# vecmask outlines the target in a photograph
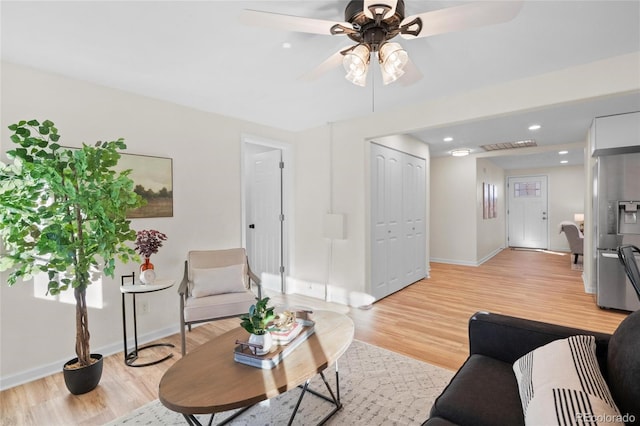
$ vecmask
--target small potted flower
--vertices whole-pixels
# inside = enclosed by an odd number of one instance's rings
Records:
[[[269,297],[263,298],[256,298],[256,304],[250,306],[248,314],[241,315],[241,325],[246,331],[250,333],[249,343],[262,346],[261,348],[256,348],[255,353],[258,355],[266,355],[270,350],[273,343],[271,335],[268,331],[268,327],[275,317],[274,311],[275,307],[268,307]]]
[[[146,284],[150,284],[155,280],[154,266],[150,261],[150,256],[158,252],[159,248],[163,246],[163,241],[167,240],[167,235],[156,230],[142,230],[137,232],[134,250],[144,258],[144,262],[140,268],[140,280]]]

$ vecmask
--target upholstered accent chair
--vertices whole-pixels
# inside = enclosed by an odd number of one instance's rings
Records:
[[[560,224],[560,232],[564,232],[569,244],[571,252],[574,256],[574,264],[577,263],[578,257],[583,255],[584,245],[584,236],[580,230],[579,231],[578,225],[572,222],[565,221]]]
[[[223,250],[208,250],[190,251],[185,262],[184,276],[178,290],[180,298],[180,320],[182,351],[183,356],[186,352],[186,343],[185,328],[191,329],[192,324],[207,322],[219,319],[240,315],[248,312],[250,306],[256,302],[256,296],[260,299],[262,295],[260,279],[250,269],[245,249],[241,248]],[[257,296],[253,291],[251,285],[252,281],[257,287]]]

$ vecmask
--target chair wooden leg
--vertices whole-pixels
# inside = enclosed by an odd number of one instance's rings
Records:
[[[186,343],[185,328],[184,324],[181,324],[181,353],[183,357],[186,353]]]
[[[577,264],[579,254],[578,256],[577,252],[575,255],[574,253],[574,264]]]

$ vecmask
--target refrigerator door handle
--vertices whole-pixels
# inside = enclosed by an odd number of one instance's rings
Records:
[[[609,258],[613,258],[618,259],[618,257],[617,253],[613,253],[603,252],[600,254],[604,257]]]

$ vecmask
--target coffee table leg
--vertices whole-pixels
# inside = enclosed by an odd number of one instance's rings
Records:
[[[183,414],[183,415],[187,422],[190,426],[202,426],[202,422],[201,424],[194,415],[187,414]],[[211,414],[210,421],[206,424],[209,426],[213,425],[213,421],[215,414]]]
[[[296,415],[301,402],[306,392],[308,392],[325,400],[335,405],[332,411],[325,416],[317,425],[323,425],[335,414],[343,407],[340,401],[339,378],[338,366],[336,361],[336,393],[335,395],[326,379],[324,372],[320,372],[320,375],[331,397],[330,398],[308,387],[310,380],[309,378],[302,387],[302,391],[288,423],[288,426],[291,426]]]
[[[335,365],[336,385],[337,400],[340,405],[340,394],[339,377],[339,373],[338,362],[336,359]]]
[[[229,417],[218,424],[217,426],[225,425],[229,423],[238,417],[246,411],[255,405],[255,404],[240,409]],[[187,414],[183,414],[187,422],[191,426],[202,426],[202,423],[193,415]],[[207,424],[208,426],[212,426],[215,414],[216,413],[212,413],[208,423]]]
[[[190,426],[202,426],[201,424],[193,415],[183,414],[184,417],[187,422]]]

